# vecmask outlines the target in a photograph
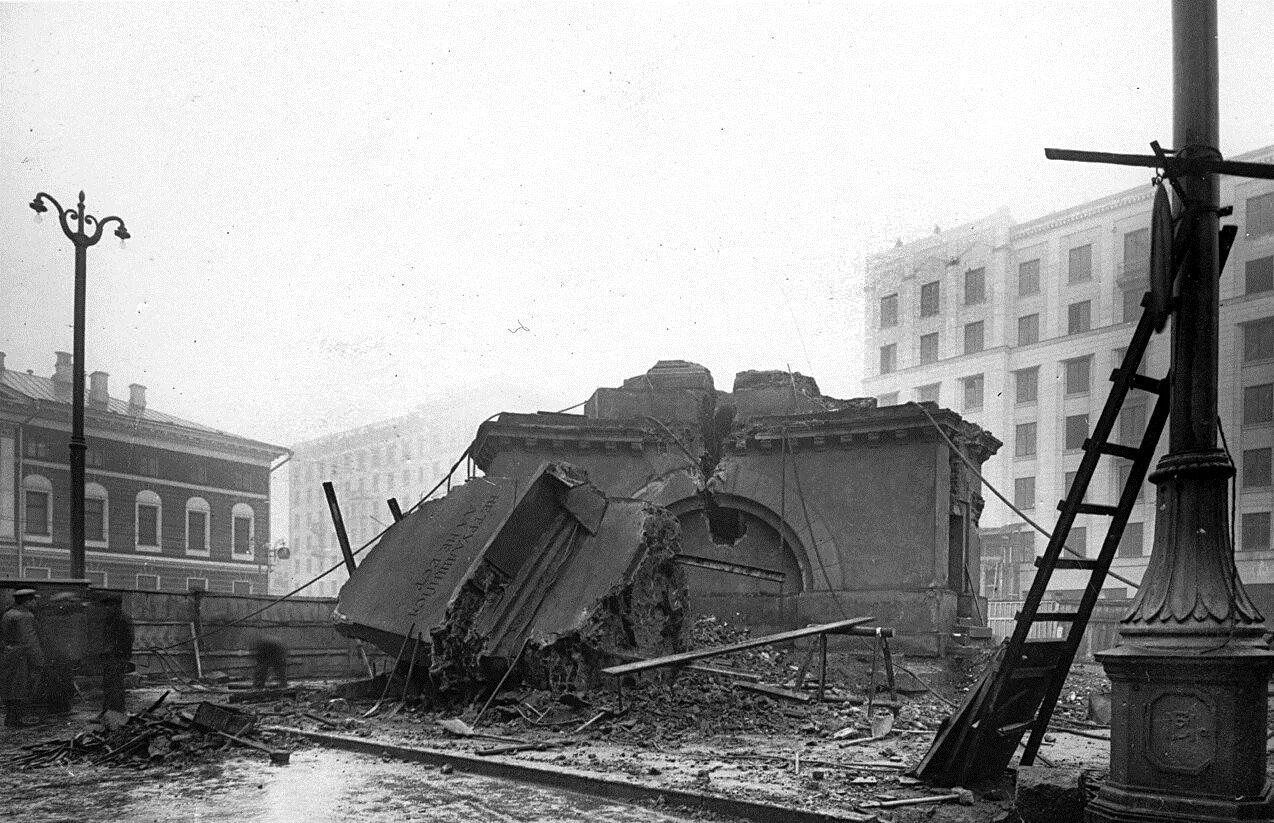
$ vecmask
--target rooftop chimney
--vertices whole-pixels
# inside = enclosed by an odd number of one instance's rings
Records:
[[[95,371],[89,375],[90,384],[89,393],[89,402],[100,405],[105,406],[109,400],[108,385],[108,373],[101,371]]]
[[[129,409],[130,413],[138,414],[144,410],[146,406],[146,386],[139,384],[130,384],[130,390]]]
[[[62,383],[69,384],[73,381],[73,376],[72,354],[59,351],[55,353],[57,358],[53,378],[56,383]]]

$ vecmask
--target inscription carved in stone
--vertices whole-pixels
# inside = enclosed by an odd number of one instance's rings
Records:
[[[1198,775],[1215,760],[1217,743],[1216,736],[1215,708],[1212,702],[1200,693],[1189,691],[1166,693],[1154,699],[1148,706],[1149,720],[1145,727],[1147,736],[1146,755],[1161,770]]]

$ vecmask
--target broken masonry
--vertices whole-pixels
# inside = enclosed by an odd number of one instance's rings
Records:
[[[591,482],[612,498],[635,498],[665,507],[681,524],[680,562],[685,566],[691,616],[711,614],[765,633],[868,614],[897,630],[899,648],[913,653],[940,654],[956,651],[968,624],[985,626],[986,601],[981,592],[979,520],[983,505],[979,478],[946,443],[924,412],[913,405],[878,407],[875,398],[841,400],[822,395],[814,378],[786,371],[745,371],[737,374],[731,392],[717,391],[710,371],[695,363],[667,360],[613,388],[597,388],[582,414],[504,413],[480,426],[469,453],[489,478],[504,477],[526,484],[545,460],[565,460],[586,470]],[[970,464],[979,467],[1001,447],[1000,440],[951,411],[927,404],[933,418]]]
[[[440,499],[429,501],[391,527],[342,588],[334,618],[338,632],[368,640],[399,661],[397,670],[422,672],[414,681],[424,697],[470,693],[502,678],[516,667],[524,683],[556,691],[597,686],[599,668],[615,661],[614,652],[654,656],[685,648],[687,601],[684,573],[676,560],[680,530],[677,519],[662,508],[642,500],[608,499],[579,469],[563,463],[545,463],[527,479],[490,477],[471,480]]]

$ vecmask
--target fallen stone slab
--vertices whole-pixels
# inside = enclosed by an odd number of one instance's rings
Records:
[[[587,480],[585,472],[565,463],[544,463],[530,483],[496,476],[474,479],[440,499],[429,501],[391,526],[342,588],[333,618],[338,632],[370,641],[397,660],[399,671],[417,671],[420,684],[431,693],[460,692],[499,683],[516,668],[523,682],[537,688],[586,690],[599,684],[598,669],[613,662],[606,650],[621,650],[644,658],[682,651],[686,644],[687,593],[684,572],[676,560],[680,547],[680,524],[668,510],[645,501],[607,497]]]

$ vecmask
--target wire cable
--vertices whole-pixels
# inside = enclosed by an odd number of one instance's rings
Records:
[[[979,472],[973,464],[951,440],[942,428],[923,405],[915,401],[908,401],[905,405],[915,406],[923,413],[952,451],[979,480],[989,490],[1024,521],[1047,538],[1052,540],[1052,534],[1033,520],[1009,500]],[[1106,575],[1135,589],[1139,589],[1139,584],[1109,570]],[[1063,544],[1062,549],[1079,558],[1086,558],[1085,554],[1074,550]]]

